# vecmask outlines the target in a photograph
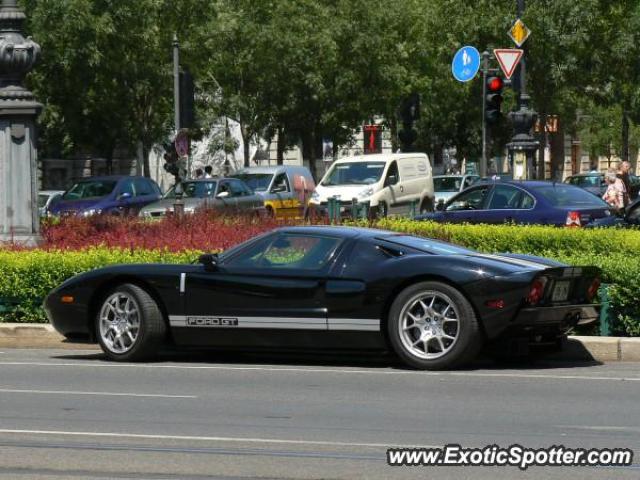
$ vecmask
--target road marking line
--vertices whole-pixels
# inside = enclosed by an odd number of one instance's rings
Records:
[[[237,437],[203,436],[171,435],[149,434],[102,432],[60,431],[50,430],[0,429],[0,434],[24,434],[60,436],[95,437],[145,439],[168,440],[204,441],[211,442],[227,442],[271,444],[309,445],[342,447],[347,446],[382,448],[387,448],[391,445],[398,448],[441,448],[441,446],[425,445],[397,445],[392,442],[384,443],[365,443],[310,440],[297,440],[270,438],[247,438]]]
[[[66,391],[46,390],[24,389],[18,389],[0,388],[0,393],[24,393],[49,394],[72,395],[108,396],[140,397],[165,398],[187,398],[194,399],[198,396],[186,395],[150,394],[116,392],[77,391]]]
[[[500,373],[450,372],[416,371],[402,371],[350,369],[320,368],[298,368],[270,366],[245,366],[241,367],[213,365],[167,365],[145,364],[109,363],[65,363],[27,362],[0,362],[0,366],[27,366],[105,368],[144,368],[148,369],[155,368],[163,369],[196,370],[261,371],[289,373],[293,372],[306,373],[330,373],[353,374],[386,375],[411,375],[449,377],[509,378],[539,379],[572,380],[621,381],[640,382],[640,377],[609,377],[585,375],[524,374],[520,373]]]
[[[603,431],[626,432],[636,432],[640,431],[640,427],[614,426],[599,426],[577,425],[556,425],[556,427],[567,429],[577,429],[584,430]]]

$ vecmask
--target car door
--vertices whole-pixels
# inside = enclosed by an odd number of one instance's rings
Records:
[[[186,303],[185,307],[186,317],[180,320],[183,325],[196,327],[200,324],[224,330],[327,330],[327,299],[325,287],[326,281],[343,244],[343,239],[324,234],[319,235],[279,232],[258,239],[242,250],[223,257],[215,271],[201,271],[187,274],[185,281]],[[219,319],[226,319],[221,326]]]
[[[287,217],[291,215],[295,203],[293,199],[293,192],[291,183],[286,172],[281,172],[275,176],[270,189],[270,193],[274,198],[273,202],[279,216],[283,216]]]
[[[470,188],[454,197],[445,205],[445,209],[442,217],[444,221],[456,223],[467,222],[482,222],[486,211],[485,209],[489,195],[493,185],[489,184],[484,184]]]
[[[214,203],[214,207],[223,211],[226,213],[232,213],[236,211],[238,207],[237,198],[232,191],[231,179],[224,179],[219,181]]]
[[[394,159],[389,165],[385,178],[383,188],[387,189],[385,200],[389,209],[389,213],[396,213],[402,204],[404,193],[404,187],[401,182],[400,174],[397,163]]]
[[[531,195],[522,189],[512,185],[503,184],[499,184],[494,187],[488,200],[486,211],[484,213],[484,222],[497,224],[504,223],[529,223],[532,221],[531,212],[535,205],[535,201]]]
[[[135,213],[135,195],[134,182],[133,178],[125,178],[119,184],[115,200],[115,213],[122,215],[127,215]]]
[[[135,194],[134,201],[132,207],[136,209],[136,214],[144,206],[157,200],[158,196],[153,186],[148,179],[140,177],[134,178],[134,184]]]

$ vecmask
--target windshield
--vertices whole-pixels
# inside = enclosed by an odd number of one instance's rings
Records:
[[[266,191],[271,183],[272,177],[273,179],[273,174],[267,173],[239,173],[231,176],[237,178],[243,181],[253,190],[257,192]]]
[[[462,177],[434,177],[434,191],[439,192],[459,192],[462,182]]]
[[[75,184],[61,197],[65,200],[75,200],[104,197],[112,193],[116,186],[117,182],[116,180],[91,180],[89,181],[83,181]]]
[[[442,255],[465,254],[470,254],[477,253],[471,250],[447,243],[431,239],[427,239],[419,237],[407,235],[389,235],[383,239],[385,240],[402,246],[406,246],[421,251],[432,254]]]
[[[182,182],[183,194],[182,198],[204,198],[213,197],[215,194],[217,182],[213,181],[209,182],[204,182],[200,181],[198,182]],[[175,198],[175,185],[164,195],[164,199],[171,199]]]
[[[567,179],[567,183],[581,187],[600,187],[602,180],[600,176],[575,176]]]
[[[385,162],[352,162],[348,163],[339,163],[332,166],[331,170],[321,185],[326,186],[351,185],[367,185],[375,183],[381,178],[385,166]]]
[[[585,190],[570,185],[562,184],[554,184],[556,185],[541,186],[533,187],[540,194],[552,205],[556,207],[580,207],[603,208],[609,207],[605,202],[595,195]]]

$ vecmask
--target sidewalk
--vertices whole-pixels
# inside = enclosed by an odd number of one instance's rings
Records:
[[[563,351],[548,356],[552,359],[567,361],[588,361],[592,360],[604,362],[614,362],[619,361],[640,362],[640,338],[614,337],[598,337],[574,336],[569,338]],[[0,348],[55,348],[72,349],[92,347],[91,345],[66,342],[62,336],[55,331],[51,325],[45,324],[30,324],[0,323]]]

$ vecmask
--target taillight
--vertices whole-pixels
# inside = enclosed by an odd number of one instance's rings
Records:
[[[580,227],[581,225],[580,212],[575,211],[572,211],[568,212],[565,225],[568,227]]]
[[[533,281],[531,285],[529,293],[527,297],[527,301],[530,305],[534,305],[538,303],[542,300],[544,293],[545,286],[548,280],[544,277],[540,277]]]
[[[592,282],[588,289],[587,294],[588,301],[592,301],[598,293],[601,283],[601,282],[600,278],[596,277]]]

